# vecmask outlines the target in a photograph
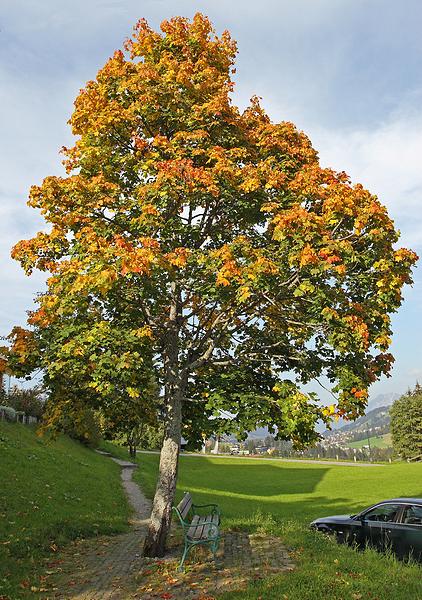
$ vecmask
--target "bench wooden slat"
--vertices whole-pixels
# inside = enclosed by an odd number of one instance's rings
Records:
[[[185,519],[191,508],[192,504],[192,498],[190,494],[191,493],[186,493],[181,501],[177,506],[177,508],[182,518]]]
[[[203,539],[209,539],[209,532],[211,527],[210,522],[214,523],[218,528],[219,521],[219,517],[216,513],[215,515],[201,516],[195,515],[192,520],[191,525],[187,532],[187,536],[192,539],[198,540]]]

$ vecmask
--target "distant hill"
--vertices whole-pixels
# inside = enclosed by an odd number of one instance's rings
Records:
[[[247,439],[255,440],[260,439],[264,439],[269,435],[270,435],[267,427],[262,427],[248,433],[248,437]]]
[[[380,394],[369,401],[366,411],[366,416],[372,411],[378,408],[383,407],[388,407],[392,405],[394,401],[398,399],[401,395],[394,392],[390,392],[392,393]],[[337,423],[333,423],[332,430],[338,431],[351,423],[340,418]],[[323,434],[323,429],[318,430]],[[357,424],[357,421],[353,422]]]
[[[387,433],[379,436],[371,436],[368,441],[368,436],[360,440],[348,443],[348,447],[353,448],[360,449],[366,447],[368,447],[370,442],[371,448],[392,448],[392,442],[391,433]]]
[[[379,427],[382,429],[386,429],[385,433],[389,432],[389,416],[385,417],[386,408],[392,405],[401,395],[393,392],[378,395],[369,401],[366,413],[367,414],[353,422],[348,422],[341,419],[336,423],[334,423],[332,432],[323,432],[324,438],[336,432],[341,432],[345,433],[352,432],[359,432],[374,427]],[[268,427],[262,427],[248,433],[247,439],[252,440],[264,440],[269,434]],[[233,436],[226,436],[228,442],[235,442],[236,438]],[[376,411],[382,408],[384,409],[384,418],[383,411],[378,412]],[[318,430],[322,433],[322,427]]]
[[[363,416],[358,418],[356,421],[347,423],[347,424],[336,430],[336,433],[355,432],[361,431],[366,432],[367,429],[376,428],[389,428],[390,419],[388,406],[381,406],[368,412]]]
[[[263,440],[270,434],[267,427],[260,427],[253,431],[249,432],[246,439],[249,440]],[[238,440],[234,434],[225,434],[221,440],[228,443],[237,443]],[[1,596],[0,599],[1,600]]]
[[[377,408],[385,406],[391,406],[396,399],[401,398],[399,394],[392,392],[390,393],[377,395],[375,398],[369,401],[367,409],[367,413]]]
[[[354,447],[349,444],[375,436],[384,436],[390,432],[390,423],[389,406],[381,406],[368,412],[363,416],[354,421],[346,424],[335,430],[324,432],[323,436],[329,444],[335,444],[346,447]]]

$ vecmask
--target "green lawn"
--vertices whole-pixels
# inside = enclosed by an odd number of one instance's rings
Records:
[[[40,574],[47,569],[46,563],[54,563],[57,550],[60,546],[77,537],[94,536],[99,533],[114,533],[126,530],[129,510],[120,482],[120,468],[114,463],[62,435],[56,442],[37,437],[33,428],[0,422],[0,600],[14,600],[37,597],[34,591],[44,586]]]
[[[372,448],[385,448],[392,447],[392,442],[391,435],[392,434],[388,433],[381,436],[375,436],[369,438],[370,442]],[[364,446],[368,446],[368,440],[366,437],[365,439],[353,442],[347,443],[347,447],[354,448],[360,449]]]
[[[248,591],[223,595],[224,599],[261,600],[422,600],[422,570],[420,566],[401,563],[392,558],[372,551],[357,552],[347,546],[340,546],[320,534],[309,531],[308,524],[312,519],[322,515],[353,513],[380,500],[398,496],[422,496],[422,464],[396,464],[369,468],[306,464],[239,459],[182,456],[179,474],[178,499],[184,490],[191,491],[197,503],[218,502],[223,510],[223,527],[240,527],[255,530],[260,528],[281,536],[287,545],[293,548],[298,567],[295,572],[251,585]],[[159,456],[141,454],[138,459],[142,468],[134,475],[150,497],[153,493]]]

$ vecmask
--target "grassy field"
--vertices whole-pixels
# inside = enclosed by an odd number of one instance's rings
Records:
[[[178,499],[185,489],[191,491],[197,503],[218,502],[224,511],[223,527],[238,527],[252,530],[262,529],[280,536],[293,551],[298,568],[290,574],[255,583],[245,592],[226,594],[223,599],[251,600],[422,600],[422,568],[416,565],[401,563],[390,557],[368,550],[360,553],[346,546],[340,546],[320,534],[309,531],[308,525],[312,519],[322,515],[353,513],[377,501],[397,496],[422,496],[422,464],[397,464],[368,468],[292,463],[277,461],[272,462],[256,460],[182,456],[179,470]],[[141,467],[135,476],[149,497],[153,495],[159,456],[142,454],[138,458]]]
[[[370,437],[369,440],[372,448],[385,448],[392,447],[392,442],[391,435],[392,434],[388,433],[381,436]],[[351,448],[355,448],[359,449],[363,447],[368,445],[368,440],[366,437],[365,439],[353,442],[347,443],[347,446]]]
[[[63,436],[54,442],[37,437],[33,428],[0,422],[0,599],[14,600],[37,597],[34,592],[43,588],[43,579],[39,577],[48,568],[45,564],[54,563],[56,553],[60,546],[74,538],[94,536],[98,533],[116,533],[126,530],[129,510],[120,482],[120,470],[117,465]]]

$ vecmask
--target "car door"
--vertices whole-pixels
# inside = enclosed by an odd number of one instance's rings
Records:
[[[362,515],[361,519],[362,523],[362,533],[365,541],[372,546],[382,549],[385,549],[391,541],[389,532],[393,527],[402,510],[402,505],[394,503],[383,503],[371,509]]]
[[[395,515],[395,520],[387,523],[384,532],[384,547],[389,548],[399,557],[403,557],[403,516],[405,507],[406,506],[402,505]]]
[[[399,523],[397,529],[394,533],[396,537],[396,545],[398,549],[398,553],[402,556],[412,555],[417,560],[422,560],[422,505],[418,504],[409,504],[404,507],[403,513]]]

